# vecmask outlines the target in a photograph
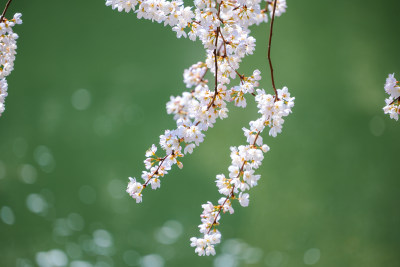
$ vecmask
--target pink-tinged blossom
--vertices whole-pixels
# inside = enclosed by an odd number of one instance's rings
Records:
[[[389,75],[384,86],[384,88],[386,92],[389,96],[385,101],[386,105],[382,108],[385,114],[389,114],[390,118],[394,119],[397,121],[399,117],[400,111],[400,86],[399,81],[395,80],[394,73],[393,74],[389,74]]]

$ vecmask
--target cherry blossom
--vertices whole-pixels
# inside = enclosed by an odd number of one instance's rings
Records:
[[[153,190],[161,186],[161,181],[174,165],[183,168],[181,160],[185,155],[193,153],[194,149],[204,141],[206,131],[215,124],[217,120],[227,118],[229,110],[229,103],[242,108],[246,107],[248,101],[255,100],[261,117],[249,123],[249,129],[242,128],[248,144],[230,148],[232,163],[228,169],[228,175],[218,174],[215,181],[219,192],[222,196],[216,206],[210,202],[202,205],[201,223],[199,227],[202,237],[191,237],[191,246],[195,247],[195,251],[199,256],[216,254],[214,246],[221,242],[221,234],[217,228],[222,213],[234,213],[233,203],[236,199],[244,208],[250,204],[248,191],[259,183],[261,176],[255,172],[261,165],[265,153],[269,151],[268,145],[264,144],[261,134],[267,127],[270,136],[275,137],[282,131],[285,117],[289,115],[294,104],[294,98],[290,96],[287,88],[275,89],[270,53],[273,21],[275,16],[283,15],[287,7],[285,0],[194,0],[194,6],[185,6],[183,1],[149,0],[138,1],[126,0],[107,0],[105,4],[121,12],[135,13],[139,19],[147,19],[171,28],[178,38],[188,38],[193,41],[199,40],[205,49],[205,59],[194,64],[183,72],[183,82],[189,90],[178,96],[171,96],[166,106],[167,113],[173,115],[177,128],[167,130],[160,136],[158,148],[154,143],[146,153],[145,168],[141,176],[143,183],[138,182],[135,178],[130,178],[126,191],[138,202],[142,202],[142,191],[150,185]],[[257,40],[251,35],[249,27],[269,20],[271,16],[271,28],[268,52],[274,95],[268,94],[262,89],[258,89],[262,73],[257,69],[246,75],[238,71],[243,58],[254,53]],[[209,81],[206,77],[208,73],[215,77]]]
[[[386,105],[383,109],[385,114],[389,114],[390,118],[394,119],[397,121],[399,117],[400,111],[400,86],[399,81],[395,80],[394,73],[393,74],[389,74],[384,87],[385,91],[389,96],[385,101]]]
[[[14,64],[17,46],[15,41],[18,39],[18,35],[13,32],[13,27],[17,24],[22,24],[21,15],[20,13],[16,13],[11,20],[7,20],[4,16],[0,22],[0,117],[5,109],[5,99],[8,94],[8,84],[6,78],[14,69]]]

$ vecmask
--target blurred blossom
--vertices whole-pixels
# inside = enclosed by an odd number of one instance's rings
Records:
[[[96,198],[96,192],[92,187],[85,185],[86,186],[82,186],[79,190],[79,197],[82,202],[86,204],[92,204],[95,202]]]
[[[99,261],[93,266],[96,267],[113,267],[113,264],[108,263],[103,261]]]
[[[6,167],[5,163],[2,163],[4,162],[0,160],[0,179],[1,179],[5,178],[6,174]]]
[[[83,217],[76,213],[72,213],[68,215],[67,221],[69,228],[75,231],[81,231],[84,227],[84,221]]]
[[[227,239],[223,244],[222,251],[225,253],[229,254],[236,255],[240,254],[243,250],[243,243],[240,241],[236,239]]]
[[[3,206],[0,211],[0,216],[2,221],[6,224],[13,225],[15,221],[15,217],[13,212],[11,208],[7,206]]]
[[[384,133],[385,129],[385,124],[383,119],[379,116],[373,116],[369,123],[370,133],[371,131],[372,135],[377,136],[377,137],[382,135]]]
[[[222,250],[223,254],[217,257],[214,261],[214,266],[237,266],[242,263],[247,264],[254,264],[258,263],[262,259],[263,253],[262,249],[249,246],[247,243],[242,241],[238,239],[229,239],[223,242]]]
[[[78,259],[82,257],[82,251],[81,247],[77,244],[72,242],[68,242],[66,245],[66,252],[70,258],[74,259]],[[72,263],[71,264],[72,266]]]
[[[128,213],[132,211],[130,206],[128,205],[122,205],[120,201],[113,201],[110,203],[111,207],[110,207],[113,212],[121,214]],[[123,191],[124,193],[125,193],[125,191]]]
[[[80,110],[84,110],[88,108],[90,106],[91,102],[91,95],[89,91],[85,89],[77,89],[73,94],[71,98],[72,105],[75,109]]]
[[[281,266],[281,265],[283,261],[283,254],[279,251],[271,251],[266,255],[265,260],[266,265],[270,267],[276,267]]]
[[[175,258],[176,256],[176,251],[175,247],[177,246],[165,245],[160,245],[155,251],[155,253],[159,254],[165,261],[171,260]],[[179,254],[179,256],[182,256],[182,254]]]
[[[92,252],[94,249],[94,244],[90,236],[88,235],[81,235],[79,238],[79,243],[81,248],[86,252]]]
[[[258,263],[261,259],[263,254],[263,252],[261,249],[257,248],[252,248],[250,247],[246,249],[243,254],[243,258],[246,264],[254,264]]]
[[[41,190],[40,193],[47,201],[49,203],[54,202],[55,199],[54,194],[51,189],[50,189],[45,188]]]
[[[21,158],[23,158],[26,154],[28,148],[28,144],[26,140],[23,138],[19,137],[14,140],[13,147],[13,151],[16,157]]]
[[[40,252],[36,253],[36,260],[37,264],[41,267],[60,267],[67,266],[68,263],[68,259],[66,255],[63,251],[56,249],[45,252]]]
[[[97,261],[94,267],[112,267],[114,266],[114,262],[112,258],[108,256],[102,255],[101,255],[97,257]],[[115,266],[118,267],[120,266]]]
[[[41,195],[37,194],[29,194],[26,200],[26,204],[29,210],[34,213],[40,213],[44,215],[46,212],[48,206],[46,201],[45,200]]]
[[[238,266],[238,262],[236,258],[234,256],[227,254],[222,254],[215,257],[215,258],[213,262],[214,263],[214,267],[236,267]]]
[[[34,157],[36,161],[44,172],[49,173],[53,171],[55,167],[55,161],[51,152],[49,148],[45,146],[41,145],[36,148],[34,152]]]
[[[183,230],[182,224],[177,221],[171,220],[166,222],[163,226],[155,231],[155,237],[157,241],[163,244],[171,244],[175,243],[181,234],[182,234]]]
[[[33,265],[30,260],[26,259],[18,258],[16,261],[16,267],[33,267]]]
[[[20,171],[20,175],[22,179],[22,181],[28,184],[34,184],[37,178],[37,171],[35,167],[29,164],[25,164],[21,166]]]
[[[129,250],[124,252],[123,257],[124,262],[129,266],[137,266],[139,264],[140,256],[137,251],[131,250]]]
[[[92,248],[92,252],[93,252],[99,255],[103,255],[105,256],[113,254],[115,250],[113,246],[113,239],[110,233],[107,231],[103,229],[98,229],[93,232]],[[109,260],[107,261],[112,261],[111,258],[106,258]]]
[[[94,242],[97,246],[106,248],[112,246],[113,242],[111,234],[105,230],[101,229],[94,231],[93,236]]]
[[[317,248],[312,248],[308,250],[304,253],[304,263],[308,265],[312,265],[318,262],[320,258],[320,250]]]
[[[64,236],[69,236],[73,233],[72,232],[68,224],[68,223],[67,219],[62,218],[60,219],[55,220],[53,231],[53,233],[55,236],[66,237]]]
[[[47,208],[43,214],[48,220],[53,221],[56,219],[56,210],[53,204],[55,200],[54,192],[49,189],[45,188],[40,191],[40,194],[46,202],[47,206]]]
[[[83,261],[72,261],[69,266],[72,267],[93,267],[93,265],[91,263]]]
[[[110,181],[108,185],[108,191],[110,195],[114,198],[120,199],[121,198],[125,196],[126,183],[121,181],[122,180],[114,179]]]
[[[159,255],[155,254],[151,254],[141,258],[140,262],[140,266],[143,267],[163,267],[165,262],[163,258]]]

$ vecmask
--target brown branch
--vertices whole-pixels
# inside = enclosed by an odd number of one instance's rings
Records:
[[[228,63],[228,64],[235,72],[239,77],[242,83],[244,79],[244,75],[241,75],[237,70],[233,68],[231,64],[228,56],[227,55],[226,44],[228,44],[228,43],[225,39],[221,31],[220,34],[220,35],[223,40],[224,51],[224,55],[223,57],[227,59]]]
[[[235,186],[233,186],[231,191],[229,195],[226,198],[222,205],[220,205],[219,210],[217,214],[214,218],[214,220],[209,229],[207,233],[208,234],[209,234],[212,228],[216,223],[218,217],[221,212],[222,209],[225,204],[226,204],[227,200],[231,198],[232,196],[233,198],[233,193]]]
[[[200,80],[199,84],[204,81],[204,78],[208,70],[207,66],[206,69],[204,73],[200,78]]]
[[[271,51],[271,45],[273,30],[274,21],[276,8],[277,2],[277,0],[274,0],[274,5],[273,12],[271,20],[270,31],[269,37],[268,52],[268,57],[271,74],[272,85],[275,93],[275,101],[277,101],[278,97],[278,95],[275,84],[274,77],[274,73],[270,55]]]
[[[218,20],[223,24],[224,24],[224,21],[221,19],[220,14],[220,7],[223,3],[223,2],[222,0],[220,4],[219,4],[217,16]]]
[[[389,105],[391,105],[395,102],[400,100],[400,97],[398,97],[392,101]]]
[[[218,69],[217,48],[214,49],[215,65],[215,83],[214,94],[212,100],[209,104],[207,108],[207,112],[213,105],[215,101],[216,97],[216,96],[218,92],[217,88],[218,86]],[[217,27],[216,36],[217,34],[216,39],[215,46],[217,47],[219,33],[220,31],[220,27]]]
[[[277,101],[278,97],[277,89],[276,88],[274,78],[273,68],[270,54],[271,52],[271,46],[273,30],[273,27],[275,15],[277,0],[274,0],[274,6],[271,21],[269,38],[268,49],[268,59],[271,72],[271,76],[272,84],[275,94],[275,101]],[[221,211],[228,200],[234,197],[234,191],[235,187],[234,184],[230,192],[226,198],[222,205],[219,205],[218,212],[214,218],[213,222],[210,227],[207,233],[208,234],[209,234],[212,228],[217,222],[218,216],[220,215]],[[244,160],[243,164],[240,169],[239,172],[238,176],[235,178],[239,178],[243,170],[246,163]],[[254,141],[252,145],[254,146],[261,132],[262,131],[258,131]],[[216,78],[217,76],[217,61],[215,61],[216,67]],[[218,37],[219,26],[217,29],[217,39]],[[212,103],[213,103],[215,99],[216,94],[215,92],[214,97]],[[216,58],[216,50],[214,50],[214,54]]]
[[[4,10],[3,11],[3,12],[0,19],[0,23],[4,21],[3,20],[10,4],[11,4],[12,0],[9,0],[6,5]]]
[[[216,37],[214,53],[215,61],[215,83],[214,94],[212,100],[209,104],[207,108],[207,112],[213,105],[215,101],[216,97],[216,96],[218,93],[217,86],[218,88],[218,64],[217,53],[218,39],[220,32],[220,27],[217,27],[216,33]],[[219,17],[221,4],[220,5],[219,3],[217,17],[218,15]]]
[[[168,157],[174,154],[174,150],[171,154],[164,156],[166,157],[161,158],[160,162],[157,169],[152,174],[148,179],[143,185],[143,188],[145,188],[151,179],[157,174],[163,163],[166,159]]]
[[[223,36],[222,32],[220,32],[222,40],[223,41],[221,46],[221,48],[223,44],[224,48],[224,57],[227,57],[226,50],[226,44],[229,42],[225,41],[224,34]]]

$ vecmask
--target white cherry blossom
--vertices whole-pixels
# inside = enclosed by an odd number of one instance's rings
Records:
[[[10,21],[5,18],[0,22],[0,117],[5,109],[5,99],[8,95],[8,84],[6,78],[14,69],[14,64],[17,46],[15,41],[18,39],[18,35],[13,32],[13,27],[17,24],[22,24],[21,18],[22,14],[16,13]]]
[[[385,101],[386,104],[383,109],[385,114],[389,114],[390,118],[394,119],[397,121],[399,119],[400,109],[400,86],[399,81],[395,80],[394,73],[393,74],[389,74],[389,75],[384,86],[384,88],[386,92],[389,96]]]
[[[244,207],[249,206],[249,194],[246,192],[259,183],[260,175],[254,173],[259,168],[269,147],[264,143],[261,134],[266,127],[273,138],[282,131],[285,117],[289,115],[294,103],[286,87],[277,90],[275,95],[266,94],[263,89],[258,89],[262,74],[256,69],[251,75],[240,74],[239,68],[243,58],[254,53],[257,40],[251,35],[249,27],[268,21],[268,13],[272,20],[286,11],[286,0],[194,0],[193,6],[185,6],[183,1],[149,0],[107,0],[105,4],[121,12],[129,12],[141,18],[157,22],[171,28],[178,38],[188,38],[193,41],[199,40],[205,51],[205,58],[186,69],[183,74],[184,84],[190,91],[171,97],[166,106],[167,113],[172,114],[176,124],[175,129],[167,130],[159,137],[159,145],[153,144],[146,153],[144,162],[146,170],[142,172],[143,184],[130,177],[127,192],[138,202],[142,202],[142,192],[150,183],[152,190],[160,187],[160,181],[175,164],[183,168],[181,158],[193,152],[204,140],[206,131],[215,124],[217,120],[227,118],[229,113],[229,103],[232,102],[234,106],[245,108],[249,101],[255,100],[261,117],[249,123],[249,128],[243,128],[247,144],[231,148],[231,164],[228,168],[228,175],[218,174],[215,182],[221,196],[216,206],[210,202],[202,205],[201,222],[198,229],[202,235],[199,239],[195,237],[190,239],[191,245],[199,256],[215,255],[215,245],[221,242],[221,234],[217,229],[222,213],[234,213],[233,203],[236,199]],[[207,75],[215,76],[209,82]]]
[[[198,239],[194,237],[190,240],[200,240],[205,239],[208,234],[215,232],[220,235],[217,229],[221,217],[221,213],[234,213],[232,205],[234,200],[238,200],[239,204],[243,207],[249,206],[249,194],[244,192],[257,185],[261,177],[259,174],[255,174],[255,170],[259,168],[264,158],[263,153],[269,152],[269,147],[261,141],[261,134],[265,128],[270,128],[270,136],[276,137],[277,131],[271,134],[271,130],[276,129],[279,125],[279,130],[281,130],[284,122],[282,118],[288,116],[292,111],[294,104],[294,97],[291,97],[287,87],[277,90],[277,96],[266,94],[264,89],[257,89],[255,98],[261,117],[258,119],[249,123],[251,129],[243,128],[246,137],[248,145],[236,147],[231,147],[231,156],[232,164],[228,167],[229,175],[229,179],[223,174],[216,175],[216,185],[220,194],[225,195],[218,200],[218,205],[212,206],[211,201],[202,206],[203,210],[201,216],[200,232],[204,236]],[[192,242],[191,246],[196,247],[195,251],[200,255],[207,255],[207,244]],[[218,243],[212,243],[213,246]]]

